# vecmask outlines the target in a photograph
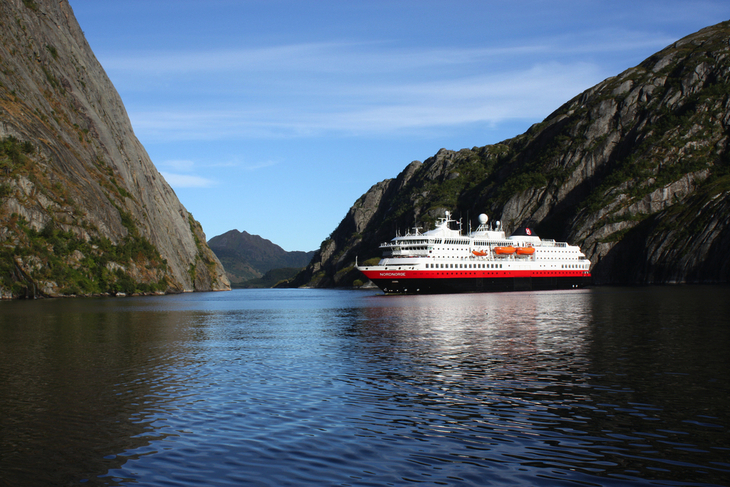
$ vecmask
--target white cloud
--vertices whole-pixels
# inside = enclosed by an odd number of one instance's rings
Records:
[[[164,52],[121,55],[105,59],[105,67],[126,80],[129,89],[140,97],[125,99],[136,132],[145,140],[158,141],[247,139],[339,135],[392,135],[400,131],[429,130],[468,124],[496,124],[505,120],[540,119],[574,96],[615,73],[613,68],[567,59],[586,58],[592,53],[638,49],[650,52],[670,42],[639,31],[605,30],[598,35],[594,32],[528,40],[522,44],[493,47],[439,48],[396,48],[388,42],[335,42],[296,44],[249,49],[225,49],[200,52]],[[147,90],[154,94],[147,99]]]
[[[276,161],[266,161],[258,163],[244,166],[244,169],[248,171],[254,171],[274,166],[278,164],[278,162]]]
[[[382,73],[400,73],[416,70],[431,70],[441,67],[461,65],[483,65],[488,62],[503,59],[512,61],[531,56],[556,56],[567,54],[629,51],[638,49],[651,50],[663,47],[677,39],[640,31],[605,29],[599,32],[592,30],[582,33],[573,31],[566,35],[531,39],[523,43],[496,47],[396,48],[389,41],[373,42],[323,42],[236,49],[225,48],[202,51],[165,51],[125,52],[103,56],[105,69],[118,72],[121,76],[139,77],[168,75],[226,73],[303,73],[367,75]]]
[[[213,180],[194,175],[170,173],[168,172],[161,172],[162,175],[173,188],[204,188],[211,187],[217,183]]]
[[[320,90],[305,97],[281,102],[274,97],[250,105],[243,101],[233,102],[226,108],[171,107],[155,110],[136,111],[132,105],[129,110],[135,129],[145,140],[216,140],[230,138],[264,138],[321,136],[331,134],[374,134],[385,135],[404,130],[430,129],[476,123],[494,124],[506,120],[543,118],[563,103],[606,77],[597,66],[584,63],[569,64],[547,63],[509,72],[410,82],[381,82],[364,80],[360,83]]]
[[[192,170],[195,164],[193,160],[167,160],[160,163],[159,164],[160,167],[169,167],[177,171],[188,172]]]

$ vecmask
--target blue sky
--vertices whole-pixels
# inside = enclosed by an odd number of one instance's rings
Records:
[[[362,0],[358,1],[226,0],[69,0],[90,45],[122,97],[137,137],[187,209],[201,222],[208,238],[235,229],[264,237],[288,250],[314,250],[336,227],[358,197],[379,181],[395,177],[412,160],[424,160],[443,148],[456,150],[495,143],[520,134],[583,90],[638,63],[673,42],[704,27],[730,19],[730,1],[613,1]]]

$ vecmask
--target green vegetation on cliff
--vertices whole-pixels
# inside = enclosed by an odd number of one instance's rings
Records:
[[[112,243],[108,238],[98,235],[92,225],[78,217],[74,226],[50,219],[40,231],[32,227],[26,218],[16,213],[7,214],[7,210],[0,213],[0,219],[3,223],[2,242],[0,249],[0,294],[17,296],[119,294],[159,292],[167,289],[168,284],[164,275],[166,264],[155,247],[139,233],[131,215],[120,209],[122,222],[128,233],[120,242]],[[0,140],[0,205],[11,195],[19,197],[23,180],[40,182],[43,197],[57,205],[60,219],[65,211],[78,212],[75,203],[69,197],[62,184],[53,184],[41,173],[33,170],[37,168],[32,143],[10,136]]]
[[[0,248],[0,288],[8,290],[15,296],[72,295],[124,294],[159,292],[168,289],[165,277],[153,282],[140,282],[131,275],[130,268],[144,268],[148,271],[162,264],[159,254],[147,240],[138,236],[126,238],[118,245],[112,244],[108,239],[95,237],[87,241],[70,232],[48,226],[40,231],[29,228],[26,220],[13,214],[9,229],[19,236],[17,246]]]

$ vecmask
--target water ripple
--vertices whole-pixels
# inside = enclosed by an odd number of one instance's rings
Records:
[[[727,398],[730,391],[725,351],[730,343],[728,328],[721,326],[726,288],[704,288],[703,294],[675,295],[675,290],[596,291],[387,298],[354,291],[274,290],[145,299],[89,301],[63,319],[65,303],[46,305],[46,317],[23,329],[1,320],[0,425],[15,438],[0,440],[0,480],[15,483],[181,486],[426,485],[536,485],[540,486],[727,485],[730,477]],[[26,454],[28,450],[49,452],[40,460]]]

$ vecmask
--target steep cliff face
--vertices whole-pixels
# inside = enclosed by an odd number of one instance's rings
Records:
[[[230,289],[222,267],[208,246],[201,227],[185,209],[155,167],[134,134],[121,99],[92,52],[66,0],[8,0],[0,3],[0,136],[3,146],[0,156],[0,241],[3,263],[0,273],[2,294],[57,294],[126,291],[181,291]]]
[[[483,211],[502,221],[508,231],[528,221],[545,237],[579,243],[593,263],[593,273],[596,283],[726,282],[730,279],[730,225],[730,157],[728,147],[730,124],[730,22],[724,22],[682,39],[636,66],[585,91],[519,137],[497,144],[454,151],[443,150],[420,165],[413,164],[396,180],[379,183],[360,198],[322,247],[297,283],[315,285],[348,285],[357,275],[351,270],[356,256],[362,259],[378,256],[377,243],[391,239],[396,230],[433,224],[434,217],[449,208],[467,223]]]

